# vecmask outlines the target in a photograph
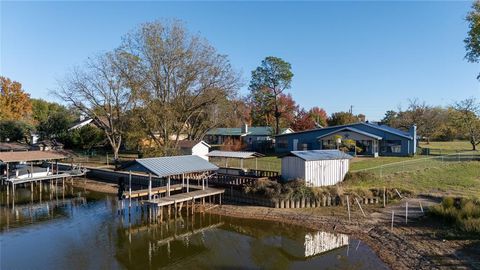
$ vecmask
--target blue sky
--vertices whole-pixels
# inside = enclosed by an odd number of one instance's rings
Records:
[[[468,29],[464,18],[472,2],[242,2],[7,2],[1,1],[0,42],[0,74],[21,82],[25,90],[36,98],[55,99],[47,93],[56,87],[56,80],[62,78],[69,69],[81,63],[89,56],[110,50],[119,45],[123,35],[143,22],[166,18],[182,19],[190,30],[203,36],[222,54],[227,54],[235,69],[241,72],[244,81],[247,86],[251,73],[264,57],[271,55],[281,57],[292,64],[294,75],[291,93],[296,101],[306,109],[316,106],[325,108],[328,113],[348,110],[352,104],[354,113],[365,113],[370,120],[379,120],[386,110],[406,107],[409,98],[417,98],[433,105],[447,105],[457,100],[473,96],[480,98],[480,84],[475,77],[480,71],[479,65],[466,62],[463,58],[465,54],[463,40]],[[248,93],[246,85],[240,93]]]

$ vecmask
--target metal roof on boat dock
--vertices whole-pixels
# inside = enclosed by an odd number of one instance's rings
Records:
[[[22,151],[20,152],[0,152],[0,161],[5,163],[14,162],[40,161],[47,160],[55,160],[64,159],[68,157],[60,153],[53,151]]]
[[[208,171],[215,171],[219,169],[217,166],[196,155],[186,155],[182,156],[177,156],[161,157],[138,159],[134,160],[138,163],[130,167],[133,168],[138,169],[138,165],[142,166],[147,171],[160,177],[164,177],[184,174],[191,173],[203,172]],[[127,167],[126,170],[130,170]]]

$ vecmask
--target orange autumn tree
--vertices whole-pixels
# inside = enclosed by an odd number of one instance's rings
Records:
[[[26,93],[22,88],[21,82],[12,81],[8,78],[0,76],[0,84],[1,88],[0,97],[0,120],[27,120],[32,112],[32,105],[30,99],[30,95]]]

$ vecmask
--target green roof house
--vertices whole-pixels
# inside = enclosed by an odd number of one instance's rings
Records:
[[[208,131],[203,139],[210,144],[222,145],[226,143],[231,144],[239,143],[243,146],[241,150],[247,150],[260,152],[264,152],[269,147],[273,146],[274,130],[272,127],[267,126],[249,127],[246,123],[243,127],[235,128],[214,128]],[[294,132],[292,129],[288,128],[281,129],[280,135]]]

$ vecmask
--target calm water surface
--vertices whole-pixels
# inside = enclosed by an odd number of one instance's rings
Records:
[[[240,219],[208,214],[182,215],[164,222],[153,224],[143,217],[140,210],[133,206],[131,217],[118,215],[116,197],[108,195],[65,187],[55,191],[44,189],[41,200],[39,190],[35,189],[32,195],[30,188],[17,188],[14,206],[11,195],[8,202],[5,192],[1,192],[0,209],[0,269],[213,269],[387,269],[368,246],[346,235],[308,230],[300,227],[273,222]]]

